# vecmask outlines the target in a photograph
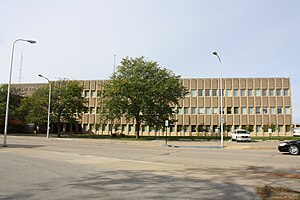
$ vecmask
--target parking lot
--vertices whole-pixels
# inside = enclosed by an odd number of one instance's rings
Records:
[[[28,137],[8,136],[8,147],[0,147],[0,199],[260,199],[256,193],[256,186],[262,186],[267,185],[288,188],[300,192],[300,171],[299,167],[300,156],[292,156],[288,154],[279,153],[276,149],[279,142],[262,142],[240,143],[225,141],[225,149],[216,148],[220,142],[200,141],[196,142],[182,141],[170,141],[166,147],[164,141],[127,141],[119,140],[67,139],[51,138],[47,140],[45,137]],[[0,140],[3,141],[2,134]]]

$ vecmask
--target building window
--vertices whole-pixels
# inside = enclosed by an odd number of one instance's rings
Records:
[[[256,114],[260,114],[260,107],[256,107]]]
[[[288,96],[288,89],[284,89],[284,96]]]
[[[95,125],[94,124],[90,124],[90,129],[88,130],[94,130],[95,129]]]
[[[203,108],[198,108],[198,114],[205,114],[203,112]]]
[[[189,132],[189,126],[188,125],[184,125],[184,132]]]
[[[133,132],[133,125],[130,124],[129,127],[129,132]]]
[[[275,114],[275,107],[270,107],[270,114]]]
[[[126,128],[127,126],[126,125],[122,125],[122,131],[123,133],[126,132]]]
[[[213,109],[213,113],[214,115],[218,114],[218,108],[214,107]]]
[[[282,114],[282,107],[278,107],[277,112],[277,114]]]
[[[217,96],[217,89],[212,89],[212,96]]]
[[[268,114],[268,108],[267,107],[263,107],[263,114]]]
[[[269,89],[269,96],[274,96],[274,89]]]
[[[205,111],[207,112],[205,112],[208,116],[210,113],[210,107],[206,107]]]
[[[256,132],[262,132],[263,131],[261,127],[262,126],[257,125],[256,128]]]
[[[241,92],[241,96],[246,96],[246,92],[245,89],[242,89]]]
[[[182,125],[177,125],[177,132],[181,132],[182,130]]]
[[[198,96],[203,96],[203,89],[198,89]]]
[[[278,96],[282,96],[281,93],[281,89],[276,89],[276,95]]]
[[[253,90],[252,89],[248,89],[248,96],[253,96]]]
[[[256,89],[255,92],[255,96],[259,97],[260,95],[260,89]]]
[[[196,115],[196,107],[192,107],[191,109],[191,113],[192,115]]]
[[[89,90],[85,90],[84,93],[84,97],[89,97]]]
[[[96,112],[96,108],[94,107],[90,107],[90,112],[91,114],[95,114]]]
[[[227,114],[232,114],[232,108],[231,107],[227,107]]]
[[[238,107],[234,107],[234,114],[239,114],[239,108]]]
[[[187,115],[189,114],[189,107],[184,107],[184,114]]]
[[[205,96],[210,96],[210,89],[205,89]]]
[[[193,132],[197,132],[196,127],[196,125],[192,125],[191,128],[192,133]]]
[[[247,114],[246,109],[246,107],[242,107],[241,109],[242,115],[243,115]]]
[[[278,132],[281,132],[282,134],[283,130],[283,126],[282,125],[278,125]]]
[[[262,92],[262,96],[267,96],[267,89],[263,89]]]
[[[220,90],[219,91],[219,96],[221,96],[221,90],[222,92],[222,96],[224,96],[224,89]]]
[[[285,114],[291,114],[290,111],[290,107],[285,107]]]
[[[235,97],[238,96],[238,89],[234,89],[234,95]]]
[[[85,131],[89,131],[89,129],[88,124],[84,124],[83,127],[83,128]]]
[[[249,114],[253,115],[254,113],[254,108],[252,107],[247,108],[249,109]]]
[[[229,89],[226,90],[226,95],[227,97],[231,97],[232,95],[231,94],[231,90]]]
[[[194,89],[191,90],[191,95],[192,97],[196,97],[196,90]]]
[[[178,107],[177,109],[178,113],[178,115],[182,115],[182,107]]]
[[[175,132],[175,125],[170,125],[170,132]]]
[[[102,131],[104,132],[106,129],[106,125],[104,124],[102,124]]]
[[[96,97],[96,91],[95,90],[91,90],[91,97]]]

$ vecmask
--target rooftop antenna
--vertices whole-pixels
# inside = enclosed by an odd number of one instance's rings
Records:
[[[19,83],[21,83],[22,76],[22,72],[23,60],[23,43],[22,45],[22,49],[20,62],[19,69]]]
[[[114,54],[114,74],[116,71],[116,65],[115,67],[116,59],[116,54]]]

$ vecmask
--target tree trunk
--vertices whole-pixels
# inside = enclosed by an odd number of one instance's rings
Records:
[[[140,127],[141,122],[137,121],[136,126],[136,138],[139,139],[140,135],[139,137]]]
[[[57,129],[58,133],[57,131],[58,134],[58,137],[61,137],[60,132],[60,117],[58,117],[58,121],[57,125],[58,131]]]

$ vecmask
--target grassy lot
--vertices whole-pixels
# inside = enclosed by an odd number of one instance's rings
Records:
[[[300,198],[300,192],[295,191],[283,188],[273,187],[269,186],[266,186],[262,187],[257,187],[256,189],[257,193],[260,197],[263,200],[283,200],[281,199],[288,200],[299,200]]]

